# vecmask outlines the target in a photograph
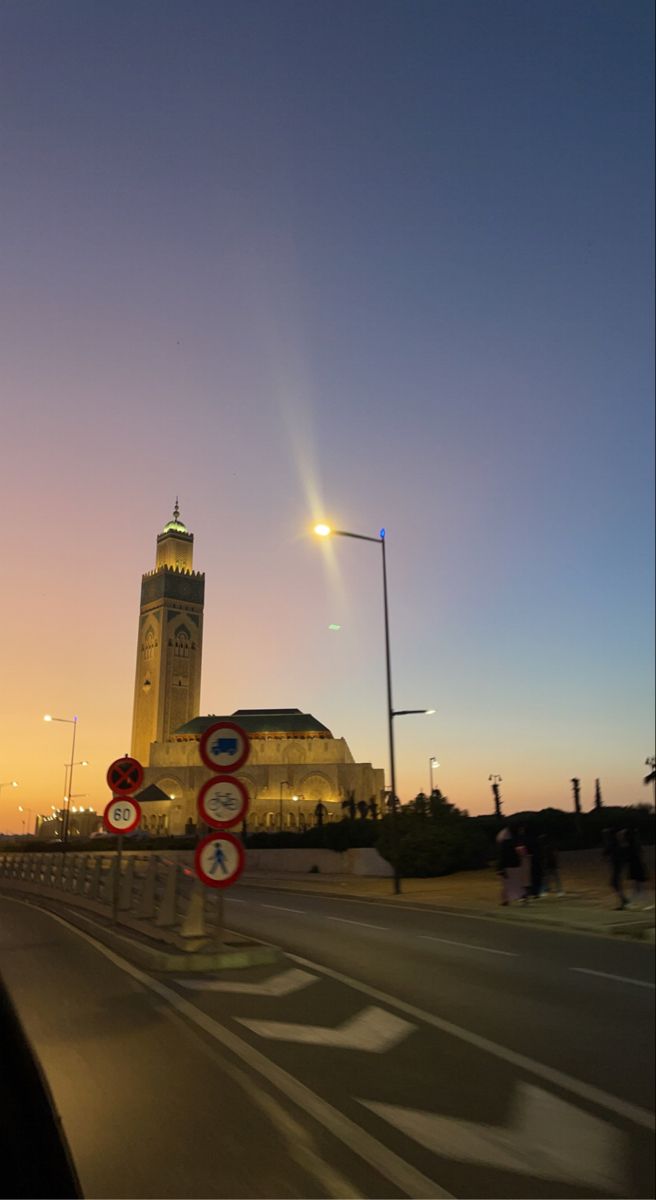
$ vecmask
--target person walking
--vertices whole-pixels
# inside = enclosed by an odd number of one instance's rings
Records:
[[[534,832],[529,831],[527,842],[530,856],[530,879],[529,894],[530,898],[535,900],[539,899],[542,893],[543,885],[544,866],[543,849],[543,840],[542,836],[536,836]]]
[[[524,887],[522,879],[522,869],[513,834],[509,827],[505,826],[496,837],[498,852],[497,872],[502,882],[501,906],[505,906],[516,900],[524,899]]]
[[[622,880],[625,857],[623,838],[615,829],[606,829],[605,834],[605,842],[604,855],[608,858],[611,870],[610,885],[617,897],[619,902],[617,907],[618,911],[628,907],[628,901],[624,893]]]
[[[532,898],[531,885],[532,856],[529,837],[525,826],[521,826],[518,831],[515,841],[516,848],[520,864],[520,878],[522,889],[522,898],[524,903],[528,903],[529,898]]]
[[[627,874],[633,885],[632,894],[632,901],[637,902],[642,898],[643,888],[648,878],[648,874],[644,861],[638,831],[634,828],[630,828],[624,831],[624,844],[627,868]]]
[[[543,896],[550,893],[552,884],[556,894],[561,897],[565,894],[563,890],[559,868],[558,852],[552,839],[546,835],[541,836],[544,869],[542,891]]]

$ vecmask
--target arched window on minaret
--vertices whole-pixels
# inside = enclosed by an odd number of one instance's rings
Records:
[[[152,659],[157,646],[157,642],[153,628],[149,626],[146,632],[142,645],[142,658],[147,661]]]
[[[188,630],[184,627],[179,627],[176,631],[175,635],[174,650],[175,657],[182,658],[188,658],[190,650],[191,640]]]

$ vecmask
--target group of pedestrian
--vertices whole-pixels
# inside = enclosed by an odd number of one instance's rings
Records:
[[[604,855],[608,858],[611,871],[610,885],[618,900],[618,910],[633,907],[642,899],[644,887],[648,877],[637,830],[630,828],[619,830],[609,828],[604,831]],[[632,885],[630,898],[626,896],[625,884],[628,880]]]
[[[501,881],[501,904],[505,906],[515,902],[528,903],[545,897],[551,893],[560,896],[565,895],[561,881],[557,849],[551,839],[543,834],[537,834],[523,826],[515,828],[507,824],[497,836],[498,860],[497,871]],[[618,900],[618,909],[622,910],[636,905],[641,901],[648,876],[637,830],[633,828],[619,829],[604,829],[604,854],[608,859],[611,870],[610,885]],[[627,897],[625,885],[631,883],[631,895]]]
[[[501,830],[496,839],[498,847],[498,873],[502,881],[501,905],[507,905],[515,901],[526,903],[547,896],[551,891],[560,896],[564,895],[560,874],[557,850],[553,842],[545,835],[532,835],[523,825],[515,831],[508,825]]]

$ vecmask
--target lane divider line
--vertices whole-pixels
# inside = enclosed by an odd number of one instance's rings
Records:
[[[366,928],[388,931],[388,927],[383,927],[379,925],[376,925],[340,917],[327,916],[325,919],[338,922],[350,924]]]
[[[520,957],[519,953],[515,952],[510,952],[489,947],[465,943],[432,935],[419,934],[418,936],[424,940],[428,940],[445,944],[508,957]]]
[[[570,967],[569,969],[576,972],[608,979],[619,982],[631,984],[652,989],[656,989],[656,984],[650,981],[639,980],[632,978],[581,967]]]
[[[273,904],[261,903],[261,907],[292,913],[300,915],[303,915],[303,910],[300,910],[286,907],[281,905]]]

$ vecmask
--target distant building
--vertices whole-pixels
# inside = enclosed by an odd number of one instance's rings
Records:
[[[153,832],[181,833],[195,820],[198,789],[211,773],[201,762],[197,745],[203,731],[222,716],[199,716],[204,594],[204,574],[193,571],[193,537],[181,520],[177,500],[172,519],[157,537],[156,569],[143,575],[142,583],[134,699],[132,753],[145,767],[145,779],[139,798],[143,808],[142,826]],[[329,729],[313,716],[295,708],[237,710],[224,718],[237,722],[251,737],[251,756],[236,776],[246,784],[252,801],[247,822],[250,830],[280,828],[296,828],[315,824],[318,804],[324,805],[323,820],[338,820],[344,815],[340,803],[352,795],[356,803],[374,798],[379,805],[384,787],[384,771],[367,763],[356,763],[344,738],[335,738]]]

